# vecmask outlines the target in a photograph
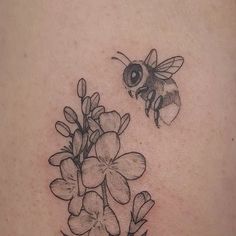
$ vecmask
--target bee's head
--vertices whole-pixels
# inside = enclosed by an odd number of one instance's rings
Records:
[[[143,63],[142,61],[133,61],[127,65],[123,72],[123,80],[126,88],[130,90],[135,92],[139,87],[143,86],[147,78],[148,74],[147,68],[146,67]]]
[[[128,63],[126,63],[119,58],[117,57],[112,57],[112,59],[118,60],[123,64],[125,65],[125,68],[123,72],[123,81],[126,88],[130,91],[136,92],[139,87],[143,86],[148,76],[148,69],[146,65],[143,61],[132,61],[124,54],[120,52],[116,52],[121,55],[122,55],[127,62]]]

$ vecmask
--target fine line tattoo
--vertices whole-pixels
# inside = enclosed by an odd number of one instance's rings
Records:
[[[144,219],[155,203],[149,192],[143,191],[135,195],[130,213],[130,220],[125,229],[121,229],[119,219],[122,215],[116,212],[111,208],[110,203],[113,200],[117,204],[125,205],[131,201],[131,190],[128,182],[140,178],[144,173],[146,169],[146,159],[141,153],[135,152],[120,153],[121,145],[121,136],[129,125],[130,119],[130,115],[127,113],[122,116],[116,111],[106,111],[104,106],[100,105],[100,95],[96,92],[91,96],[87,96],[87,85],[85,80],[81,79],[78,83],[77,88],[77,94],[80,99],[80,111],[78,114],[75,110],[68,106],[64,107],[64,117],[68,124],[61,121],[57,121],[55,127],[58,132],[67,139],[67,143],[61,150],[50,157],[48,162],[53,166],[58,167],[60,171],[60,177],[54,180],[50,184],[50,190],[57,198],[68,202],[68,211],[70,215],[67,222],[71,232],[60,231],[61,235],[68,236],[72,233],[76,235],[95,236],[93,235],[106,236],[113,236],[120,235],[123,231],[128,236],[136,236],[138,232],[143,236],[147,236],[147,230],[142,232],[142,226],[148,221]]]
[[[170,125],[172,121],[176,118],[179,112],[181,106],[181,102],[178,89],[176,82],[172,79],[172,75],[176,73],[180,69],[184,62],[184,58],[182,56],[178,56],[172,57],[164,61],[157,65],[158,58],[156,49],[152,49],[144,60],[137,60],[131,61],[125,54],[118,51],[117,54],[123,57],[123,60],[118,57],[112,57],[112,59],[120,61],[125,67],[123,74],[123,81],[125,86],[128,90],[129,95],[137,99],[139,95],[145,102],[145,112],[148,118],[150,110],[153,110],[154,114],[154,121],[157,127],[160,127],[159,121],[161,120],[164,124]]]

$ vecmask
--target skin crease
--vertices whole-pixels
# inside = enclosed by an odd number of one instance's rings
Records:
[[[130,184],[133,194],[147,189],[157,203],[147,217],[148,221],[145,226],[149,231],[148,235],[177,236],[231,236],[236,235],[236,188],[235,184],[236,124],[236,71],[235,66],[236,56],[235,33],[236,23],[236,5],[234,0],[197,1],[177,0],[124,1],[94,0],[83,1],[73,0],[69,1],[55,0],[50,1],[2,0],[0,6],[0,148],[1,163],[0,168],[0,234],[7,236],[13,235],[22,236],[59,235],[60,228],[69,233],[66,223],[68,216],[66,203],[55,198],[49,191],[48,184],[59,175],[56,169],[49,166],[47,161],[48,157],[59,149],[66,142],[54,129],[54,122],[63,119],[62,108],[67,105],[78,108],[78,100],[76,96],[76,83],[81,76],[87,79],[90,94],[97,91],[101,94],[101,102],[109,111],[114,109],[123,114],[130,111],[131,123],[122,138],[122,152],[133,150],[143,153],[147,160],[147,170],[142,178]],[[122,83],[122,74],[124,67],[119,63],[110,59],[118,49],[134,60],[143,60],[152,48],[157,48],[160,62],[178,54],[185,58],[184,66],[173,76],[179,88],[182,104],[180,114],[170,127],[164,125],[159,129],[155,128],[153,120],[146,118],[144,111],[144,102],[130,98]],[[130,204],[124,211],[122,207],[115,207],[116,212],[120,218],[122,229],[127,226]]]

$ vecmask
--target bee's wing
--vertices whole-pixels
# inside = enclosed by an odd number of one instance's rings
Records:
[[[149,53],[145,60],[144,61],[145,64],[152,67],[152,68],[156,68],[157,66],[157,60],[158,58],[156,49],[152,49]]]
[[[184,62],[184,58],[180,56],[177,56],[170,58],[164,61],[158,65],[156,66],[154,74],[159,78],[164,80],[167,79],[171,78],[173,74],[174,74],[180,69]]]

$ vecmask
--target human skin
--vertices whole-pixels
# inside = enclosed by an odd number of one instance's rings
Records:
[[[131,122],[122,139],[125,151],[134,150],[144,154],[147,161],[147,169],[144,176],[130,185],[133,192],[148,190],[157,203],[147,216],[148,222],[145,226],[148,230],[148,235],[177,236],[231,236],[236,235],[236,188],[235,184],[236,124],[236,47],[235,43],[236,33],[236,1],[205,1],[169,0],[153,1],[111,1],[107,0],[71,1],[54,0],[50,1],[2,0],[0,4],[0,140],[0,178],[1,182],[0,201],[0,234],[7,236],[13,235],[22,236],[60,235],[61,228],[70,235],[66,222],[68,217],[66,204],[53,196],[48,187],[50,182],[58,176],[58,171],[47,164],[48,157],[64,145],[64,139],[57,134],[54,128],[54,122],[63,119],[62,109],[65,105],[77,106],[76,85],[79,78],[86,78],[90,93],[97,91],[101,94],[101,102],[109,110],[116,110],[122,114],[129,112],[131,116]],[[122,82],[123,65],[111,60],[117,50],[124,52],[132,59],[144,59],[152,47],[156,48],[159,55],[159,62],[175,55],[182,55],[185,59],[184,65],[174,78],[178,85],[182,102],[180,114],[171,126],[162,125],[160,129],[156,128],[152,119],[145,118],[143,101],[130,98]],[[117,213],[121,220],[124,236],[129,212],[117,207]]]

